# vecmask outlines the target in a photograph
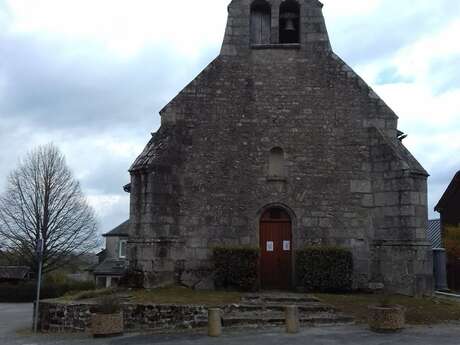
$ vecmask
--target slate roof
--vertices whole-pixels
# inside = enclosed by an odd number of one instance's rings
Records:
[[[427,233],[429,241],[432,243],[432,248],[442,248],[441,224],[440,219],[439,218],[434,220],[429,220],[428,225],[428,231]]]
[[[435,207],[435,211],[440,212],[441,212],[448,203],[450,198],[457,193],[460,192],[460,171],[458,171],[455,175],[451,182],[438,203]]]
[[[0,279],[5,280],[22,280],[26,279],[28,274],[30,273],[30,269],[29,267],[21,266],[0,266]]]
[[[184,136],[182,132],[184,129],[180,126],[169,127],[166,125],[162,125],[156,133],[152,133],[152,137],[144,149],[142,153],[138,156],[129,170],[130,172],[150,170],[154,167],[159,167],[168,168],[177,163],[178,155],[180,148],[183,143],[182,141],[185,140]]]
[[[123,275],[123,274],[127,268],[128,263],[127,260],[119,259],[106,259],[100,264],[96,266],[93,270],[93,274],[98,275]]]
[[[379,128],[373,127],[378,132],[380,137],[393,151],[393,152],[400,160],[405,165],[405,169],[409,169],[411,172],[425,176],[429,176],[428,172],[422,166],[402,143],[401,141],[397,140],[398,141],[390,140]]]
[[[105,234],[102,235],[105,237],[113,237],[128,236],[129,234],[129,227],[130,223],[128,219],[127,221],[126,221],[119,225],[109,232]]]
[[[156,161],[161,157],[161,152],[167,151],[171,141],[171,137],[161,128],[157,133],[152,133],[152,137],[146,146],[143,151],[136,159],[128,171],[133,171],[147,169]]]

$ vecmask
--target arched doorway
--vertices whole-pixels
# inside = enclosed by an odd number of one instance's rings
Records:
[[[262,215],[260,221],[260,236],[261,258],[260,268],[261,276],[261,285],[263,289],[287,289],[291,288],[292,270],[292,223],[289,214],[283,209],[279,207],[274,207],[265,211]]]

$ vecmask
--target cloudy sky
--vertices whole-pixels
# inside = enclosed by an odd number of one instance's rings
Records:
[[[218,54],[226,23],[226,6],[230,0],[188,0],[168,1],[146,0],[0,0],[0,192],[5,189],[6,176],[21,156],[38,144],[53,142],[61,148],[90,201],[98,213],[103,233],[127,218],[129,199],[120,187],[130,181],[127,169],[159,125],[158,111],[204,67]],[[400,129],[410,135],[404,142],[431,174],[429,181],[430,211],[460,166],[460,26],[460,2],[449,0],[324,0],[324,11],[334,50],[366,80],[400,117]]]

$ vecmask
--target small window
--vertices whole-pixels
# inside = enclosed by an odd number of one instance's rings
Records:
[[[282,3],[280,7],[279,24],[279,39],[281,44],[287,44],[300,43],[300,7],[297,1],[293,0],[287,0]]]
[[[251,44],[270,44],[271,30],[271,8],[269,4],[264,0],[255,0],[251,6],[250,27],[250,31]]]
[[[283,149],[279,147],[274,147],[276,148],[271,149],[270,153],[269,162],[269,176],[272,177],[284,177],[285,175],[285,162],[284,153]]]
[[[118,287],[120,278],[118,277],[111,277],[111,287]]]
[[[127,240],[120,240],[119,243],[119,257],[122,258],[126,258],[127,246]]]
[[[97,276],[96,279],[96,286],[99,288],[106,288],[107,282],[107,278],[104,276]]]

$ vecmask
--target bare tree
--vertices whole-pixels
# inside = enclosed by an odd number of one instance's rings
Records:
[[[49,272],[65,264],[76,255],[82,255],[97,248],[99,244],[97,233],[97,224],[94,211],[87,202],[77,181],[67,166],[63,155],[53,143],[37,148],[29,153],[9,175],[6,192],[0,198],[0,238],[6,250],[20,256],[22,260],[35,270],[37,266],[36,253],[36,244],[40,237],[44,241],[43,264],[43,272]]]

